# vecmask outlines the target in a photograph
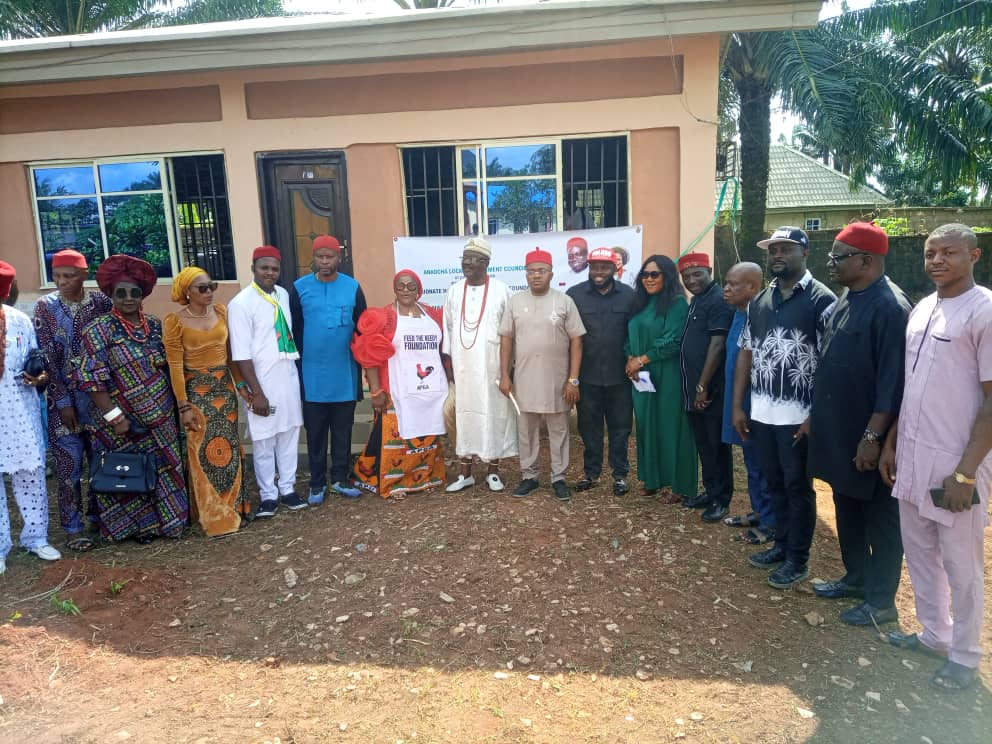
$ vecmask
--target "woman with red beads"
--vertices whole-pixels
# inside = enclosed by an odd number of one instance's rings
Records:
[[[448,393],[447,382],[440,355],[442,332],[440,310],[420,304],[419,300],[423,292],[421,281],[413,271],[403,269],[393,279],[395,301],[382,308],[368,308],[359,319],[351,348],[356,359],[364,369],[371,390],[370,397],[376,416],[369,442],[354,468],[358,487],[386,498],[401,499],[405,493],[430,489],[445,484],[445,468],[440,436],[445,433],[443,406]]]
[[[133,538],[141,544],[148,544],[157,537],[179,537],[187,525],[189,508],[180,449],[180,438],[176,418],[176,403],[171,387],[160,319],[144,313],[141,301],[151,293],[156,281],[155,269],[145,261],[119,253],[104,260],[95,274],[99,289],[112,299],[112,312],[95,320],[83,330],[83,345],[76,374],[80,390],[89,394],[97,457],[101,451],[123,450],[134,453],[148,453],[153,456],[158,474],[154,493],[95,494],[101,536],[116,541]]]

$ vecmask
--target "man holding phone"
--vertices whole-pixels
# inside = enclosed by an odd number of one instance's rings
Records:
[[[911,313],[906,332],[905,387],[899,419],[889,431],[878,467],[899,503],[901,531],[907,565],[914,590],[917,617],[923,628],[920,634],[889,633],[890,644],[948,658],[932,677],[932,687],[954,693],[974,684],[980,659],[984,590],[984,530],[988,523],[988,502],[992,481],[992,303],[992,290],[975,285],[973,273],[981,254],[975,233],[963,224],[947,224],[932,232],[924,245],[924,266],[937,291],[921,301]]]

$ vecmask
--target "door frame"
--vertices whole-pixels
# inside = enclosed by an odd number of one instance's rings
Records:
[[[334,235],[345,247],[354,273],[354,253],[352,249],[350,209],[345,149],[329,150],[299,150],[256,152],[255,157],[262,216],[263,237],[267,244],[276,245],[283,254],[281,283],[284,287],[296,280],[295,272],[298,264],[295,246],[278,246],[278,200],[274,175],[276,166],[289,165],[335,165],[339,171],[339,191],[342,204],[341,221],[342,228],[335,231],[342,234]],[[287,266],[292,275],[286,276]]]

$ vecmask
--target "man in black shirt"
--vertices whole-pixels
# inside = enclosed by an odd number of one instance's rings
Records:
[[[681,343],[681,361],[683,401],[693,433],[700,461],[705,492],[685,499],[682,503],[689,508],[705,508],[701,520],[708,522],[718,522],[728,514],[733,491],[733,470],[730,445],[722,442],[722,420],[725,377],[723,373],[726,339],[733,317],[733,308],[724,300],[722,290],[713,278],[708,254],[689,253],[679,258],[678,267],[684,286],[693,295]]]
[[[800,228],[783,226],[757,245],[767,250],[767,266],[774,280],[749,304],[747,321],[739,343],[740,351],[734,378],[733,405],[733,425],[743,440],[754,437],[760,466],[768,482],[777,524],[775,547],[749,556],[749,562],[758,568],[774,569],[767,582],[778,590],[790,587],[808,576],[808,558],[816,521],[815,494],[807,470],[807,443],[806,431],[818,355],[818,339],[825,311],[837,297],[807,271],[808,237]],[[750,384],[751,408],[750,416],[743,411],[744,394]]]
[[[629,490],[626,480],[629,468],[628,443],[633,417],[631,385],[625,374],[626,356],[624,352],[628,321],[635,314],[636,294],[634,290],[614,280],[616,268],[614,253],[610,248],[597,248],[588,255],[589,279],[566,291],[576,305],[586,330],[580,372],[582,394],[577,406],[577,424],[584,446],[584,477],[575,486],[575,491],[586,491],[594,486],[601,472],[603,461],[604,418],[609,441],[608,459],[613,475],[613,490],[616,495],[625,495]]]
[[[831,277],[846,289],[829,314],[821,341],[819,362],[815,376],[810,422],[809,474],[832,485],[839,544],[846,573],[842,579],[814,586],[814,593],[825,598],[858,597],[866,601],[841,613],[841,621],[852,625],[869,626],[898,620],[894,599],[900,579],[903,553],[900,532],[899,505],[880,477],[877,466],[884,437],[899,410],[904,379],[905,329],[911,305],[904,292],[884,275],[888,241],[885,231],[869,223],[852,223],[836,236],[828,262]]]

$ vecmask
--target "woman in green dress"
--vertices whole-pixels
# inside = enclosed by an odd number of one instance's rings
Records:
[[[635,381],[641,372],[647,372],[656,392],[632,391],[635,416],[638,478],[642,481],[645,495],[653,496],[661,490],[664,503],[678,503],[683,497],[697,495],[697,454],[689,422],[682,403],[680,357],[681,339],[688,315],[688,304],[682,292],[675,263],[665,256],[652,255],[644,262],[636,282],[640,310],[629,322],[625,348],[627,355],[626,375]]]

